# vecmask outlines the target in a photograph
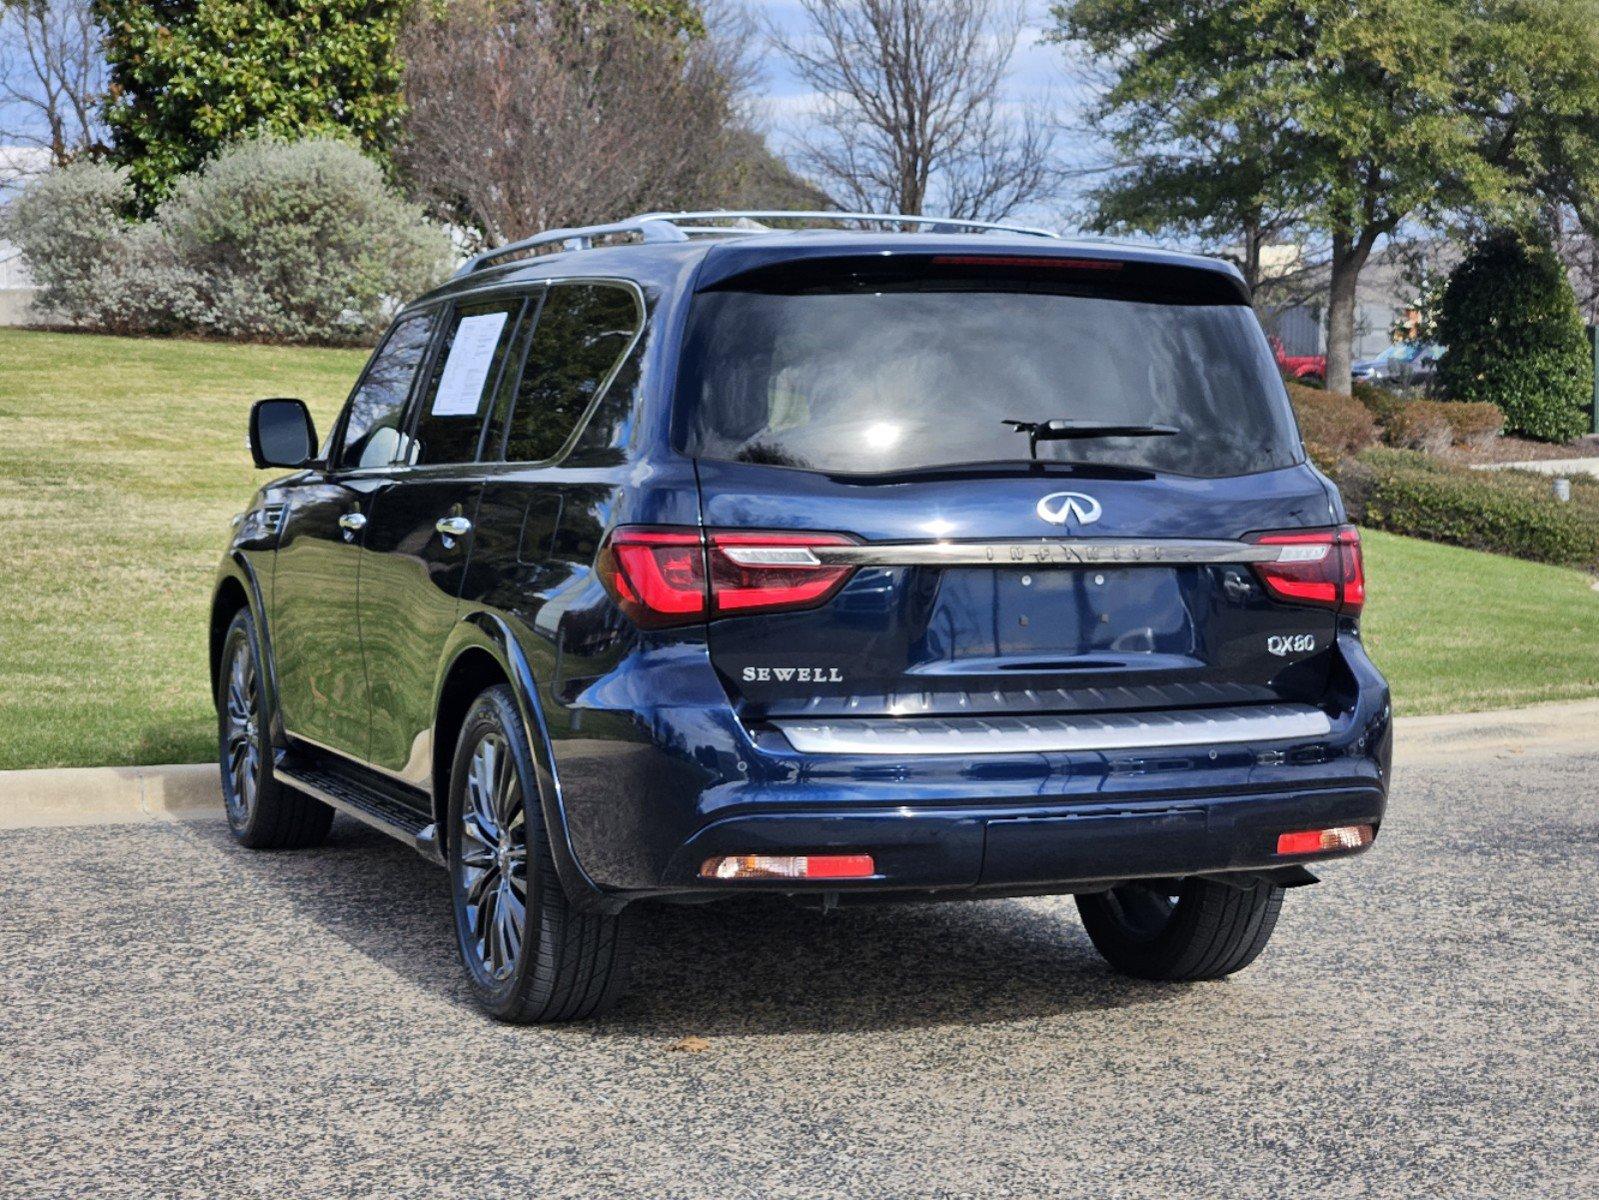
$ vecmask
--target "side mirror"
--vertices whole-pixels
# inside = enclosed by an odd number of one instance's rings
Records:
[[[317,442],[312,418],[303,400],[289,398],[273,398],[256,401],[252,406],[249,421],[249,447],[256,468],[305,466],[314,460]]]

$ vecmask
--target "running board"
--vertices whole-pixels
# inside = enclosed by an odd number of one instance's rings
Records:
[[[436,825],[419,812],[417,807],[428,802],[420,790],[402,800],[399,794],[400,785],[361,777],[361,767],[333,762],[324,754],[292,751],[274,766],[274,775],[282,782],[328,805],[337,811],[362,822],[403,842],[434,863],[444,865],[445,861],[438,842]]]
[[[861,718],[818,721],[787,719],[771,722],[800,753],[904,756],[973,755],[1003,753],[1099,752],[1309,739],[1328,735],[1332,725],[1325,712],[1308,705],[1278,704],[1178,711],[1036,716]]]

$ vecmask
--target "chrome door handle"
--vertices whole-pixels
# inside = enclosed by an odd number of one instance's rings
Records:
[[[456,538],[463,537],[471,531],[473,522],[462,516],[444,517],[437,521],[435,527],[438,533],[447,537]]]
[[[357,532],[363,529],[367,523],[367,517],[361,513],[356,511],[341,515],[338,519],[339,526],[346,531]]]

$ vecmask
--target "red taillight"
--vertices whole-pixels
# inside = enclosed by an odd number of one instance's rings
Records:
[[[600,578],[623,612],[642,628],[658,628],[701,621],[711,617],[814,607],[828,600],[851,574],[853,567],[823,564],[811,548],[851,544],[850,539],[834,534],[739,531],[722,531],[703,536],[699,531],[679,528],[620,527],[607,538],[596,563]]]
[[[836,535],[728,531],[709,534],[709,553],[713,614],[720,614],[814,607],[832,596],[852,571],[851,566],[827,566],[812,552],[815,547],[849,545],[849,539]]]
[[[640,627],[655,628],[703,620],[707,610],[707,598],[704,549],[699,531],[621,527],[613,532],[601,549],[596,565],[601,579],[624,613]]]
[[[1254,539],[1258,544],[1281,547],[1276,560],[1255,563],[1256,571],[1269,592],[1276,598],[1292,602],[1328,606],[1353,615],[1361,610],[1365,597],[1365,583],[1358,531],[1351,525],[1334,530],[1263,534]]]

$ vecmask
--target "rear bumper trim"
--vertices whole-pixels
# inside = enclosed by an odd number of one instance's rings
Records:
[[[800,753],[909,756],[1049,752],[1088,752],[1320,738],[1332,732],[1327,714],[1309,705],[1282,704],[1196,710],[1088,715],[935,718],[931,717],[844,719],[828,721],[779,720],[773,723]]]

